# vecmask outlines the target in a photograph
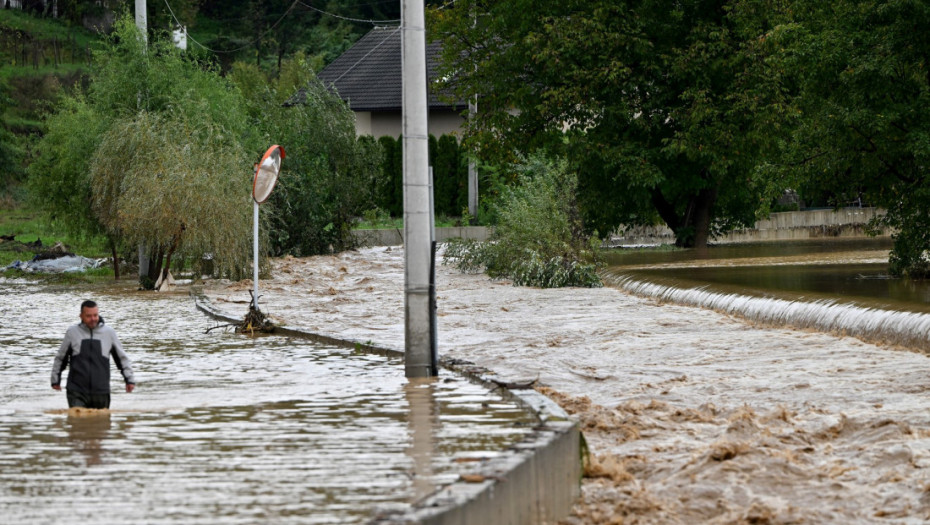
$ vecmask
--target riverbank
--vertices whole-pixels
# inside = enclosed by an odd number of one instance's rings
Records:
[[[439,350],[444,357],[469,361],[508,382],[536,381],[542,390],[579,419],[595,459],[583,484],[583,495],[567,523],[919,523],[930,518],[930,360],[924,355],[817,332],[758,326],[708,310],[660,303],[610,288],[548,290],[512,287],[510,283],[436,266]],[[378,247],[331,256],[275,259],[273,278],[261,281],[261,308],[281,323],[328,336],[403,349],[403,249]],[[234,283],[215,281],[203,290],[217,308],[245,315],[252,281]]]
[[[850,207],[837,209],[816,209],[800,211],[770,213],[768,218],[756,221],[753,227],[731,231],[712,240],[713,244],[729,244],[820,239],[855,238],[866,238],[871,237],[867,231],[869,222],[885,214],[882,209]],[[603,242],[605,247],[649,246],[675,243],[675,235],[668,227],[664,226],[640,226],[627,229],[621,228]],[[361,246],[398,246],[403,244],[403,228],[373,230],[367,229],[354,230],[353,234]],[[464,227],[436,227],[435,234],[438,243],[452,238],[460,238],[486,241],[491,233],[489,228],[481,226]],[[880,232],[879,237],[888,237],[891,232],[887,229]]]

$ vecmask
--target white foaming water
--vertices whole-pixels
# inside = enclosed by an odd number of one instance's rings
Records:
[[[865,340],[899,345],[925,352],[930,351],[930,314],[877,309],[829,300],[807,301],[760,297],[710,291],[707,287],[681,288],[642,281],[627,275],[604,275],[605,284],[639,295],[678,304],[708,308],[762,323],[812,329],[857,337]]]

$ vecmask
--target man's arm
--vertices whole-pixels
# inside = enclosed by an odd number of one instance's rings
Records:
[[[51,385],[54,390],[61,391],[61,376],[63,372],[67,367],[71,353],[70,339],[67,332],[54,359],[51,375]]]
[[[126,392],[131,393],[135,387],[134,374],[131,360],[125,352],[119,339],[115,331],[111,331],[113,345],[111,351],[116,365],[123,376],[126,386]]]

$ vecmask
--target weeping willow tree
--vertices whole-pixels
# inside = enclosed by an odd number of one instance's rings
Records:
[[[176,258],[212,254],[218,271],[237,277],[247,265],[242,261],[250,253],[248,219],[248,193],[253,159],[245,159],[241,150],[249,129],[242,95],[204,57],[175,48],[167,34],[154,34],[147,44],[128,14],[123,14],[102,50],[96,53],[89,85],[78,93],[63,96],[57,111],[46,118],[47,133],[36,146],[36,157],[30,168],[29,188],[37,206],[55,220],[88,235],[105,234],[110,244],[119,278],[117,253],[134,251],[140,246],[149,250],[149,274],[140,276],[140,282],[149,288]],[[254,156],[263,144],[252,144]]]
[[[183,256],[197,265],[207,256],[212,257],[215,271],[235,279],[248,274],[251,240],[250,172],[248,159],[238,142],[219,126],[208,122],[193,123],[184,117],[169,113],[157,114],[142,112],[134,117],[120,120],[105,133],[91,163],[92,209],[109,235],[126,245],[146,247],[154,264],[147,276],[140,276],[144,285],[151,286],[159,277],[166,278],[171,262]]]

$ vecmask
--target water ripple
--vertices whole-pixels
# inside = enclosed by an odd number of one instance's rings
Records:
[[[48,388],[52,357],[67,326],[77,321],[78,307],[87,289],[49,288],[27,283],[4,282],[0,310],[0,337],[6,355],[0,366],[0,512],[9,523],[53,523],[66,522],[179,524],[216,523],[358,523],[385,509],[401,508],[441,485],[455,480],[468,466],[456,458],[493,457],[525,435],[535,420],[525,410],[477,385],[451,375],[424,385],[407,383],[400,361],[283,337],[248,338],[218,331],[204,333],[213,323],[197,312],[188,297],[140,293],[120,285],[93,290],[104,317],[118,332],[136,367],[138,389],[130,395],[119,392],[118,373],[113,372],[113,412],[68,413],[64,396]]]

